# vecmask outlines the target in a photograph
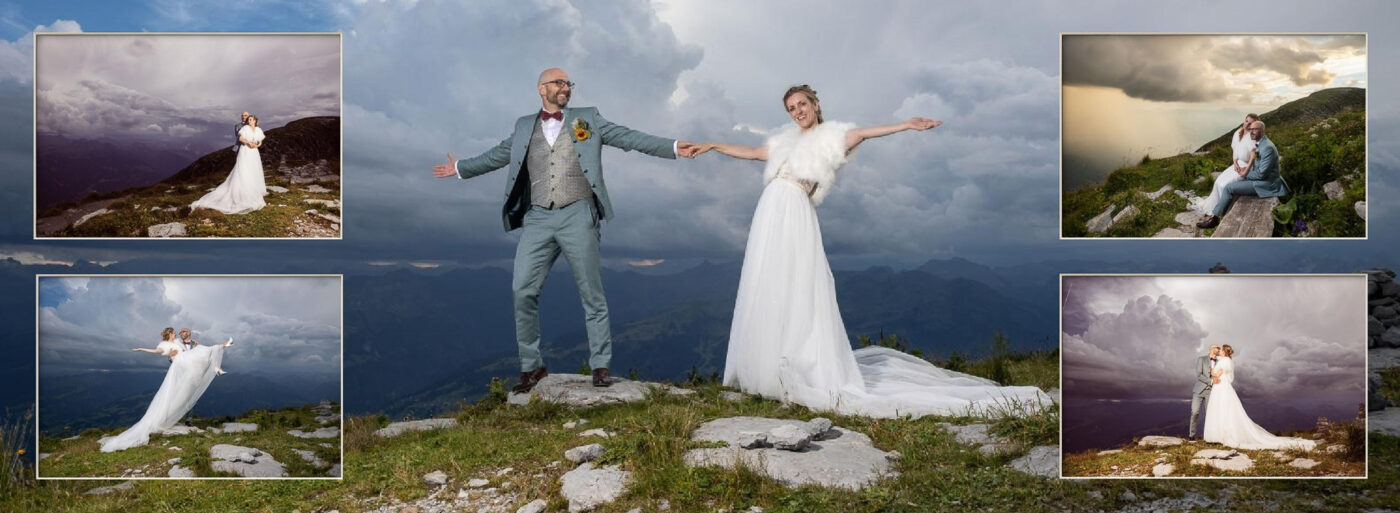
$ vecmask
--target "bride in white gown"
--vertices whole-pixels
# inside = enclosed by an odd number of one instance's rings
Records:
[[[195,345],[188,347],[176,339],[174,329],[167,327],[162,332],[162,340],[155,349],[133,348],[132,351],[145,352],[167,356],[171,362],[164,379],[142,418],[129,429],[103,442],[101,446],[101,452],[113,452],[147,444],[151,433],[158,433],[175,425],[195,404],[217,374],[222,374],[221,363],[224,350],[233,343],[232,339],[217,345]]]
[[[763,396],[848,415],[883,417],[993,413],[1011,402],[1049,404],[1049,398],[1034,387],[1002,387],[989,380],[939,368],[922,359],[877,345],[853,351],[838,308],[833,278],[825,253],[815,208],[827,194],[838,169],[846,163],[850,151],[863,141],[907,130],[926,130],[942,124],[922,117],[895,124],[859,128],[847,123],[823,122],[816,92],[804,85],[790,88],[782,99],[795,124],[770,138],[764,146],[754,147],[709,143],[695,146],[695,155],[712,149],[735,158],[767,161],[764,174],[765,186],[752,220],[735,306],[724,375],[724,384]]]
[[[1219,378],[1219,383],[1213,385],[1206,408],[1203,437],[1206,442],[1218,443],[1232,448],[1253,450],[1272,449],[1301,449],[1310,452],[1317,443],[1307,439],[1275,436],[1252,421],[1245,411],[1239,398],[1232,385],[1234,373],[1233,357],[1234,351],[1230,345],[1223,345],[1221,355],[1211,375]]]
[[[1231,183],[1241,180],[1250,168],[1254,159],[1257,142],[1251,137],[1246,128],[1252,122],[1258,120],[1258,116],[1252,113],[1245,116],[1245,121],[1235,133],[1232,139],[1232,165],[1223,170],[1213,184],[1211,194],[1203,199],[1194,197],[1192,206],[1194,210],[1204,215],[1212,215],[1217,204],[1222,196],[1224,188]]]
[[[239,130],[239,141],[242,145],[239,149],[233,169],[225,180],[215,189],[191,204],[191,209],[206,208],[217,210],[226,214],[240,214],[254,211],[264,207],[265,182],[259,149],[265,137],[263,132],[258,126],[258,117],[249,115],[248,124]]]

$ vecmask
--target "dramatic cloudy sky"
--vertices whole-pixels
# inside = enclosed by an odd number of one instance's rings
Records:
[[[1146,153],[1158,158],[1193,150],[1237,125],[1248,112],[1263,113],[1327,87],[1367,87],[1367,42],[1364,34],[1314,35],[1250,35],[1065,35],[1063,42],[1063,76],[1064,148],[1066,155],[1066,189],[1100,181],[1112,169],[1135,162]]]
[[[497,264],[511,260],[517,235],[501,231],[500,211],[506,178],[502,171],[466,181],[432,178],[429,169],[450,151],[464,157],[482,152],[508,135],[514,119],[539,107],[534,85],[540,69],[561,65],[578,84],[572,105],[597,107],[610,120],[658,135],[751,144],[790,122],[781,108],[780,92],[793,83],[809,83],[820,92],[827,118],[864,124],[887,123],[918,115],[941,119],[945,126],[923,133],[901,133],[862,145],[820,210],[825,241],[835,266],[910,265],[955,255],[989,263],[1058,257],[1132,260],[1144,254],[1189,256],[1223,246],[1135,241],[1110,244],[1058,240],[1060,41],[1061,32],[1246,31],[1368,32],[1372,48],[1394,48],[1400,32],[1386,22],[1400,12],[1390,3],[1346,2],[1322,10],[1307,2],[1282,2],[1269,9],[1242,3],[1002,2],[995,6],[949,2],[895,1],[872,6],[847,2],[566,1],[562,0],[454,2],[424,0],[337,2],[163,2],[121,9],[95,4],[0,5],[0,114],[24,120],[31,110],[28,50],[34,30],[133,31],[339,31],[344,33],[344,241],[293,244],[111,241],[33,242],[27,221],[0,225],[0,253],[30,261],[197,255],[218,247],[222,254],[290,260],[390,261],[450,265]],[[609,266],[644,259],[738,259],[760,189],[761,164],[711,155],[676,162],[608,149],[603,158],[617,219],[604,227],[603,255]],[[1377,227],[1394,218],[1397,120],[1397,97],[1383,89],[1371,96],[1371,214]],[[5,166],[0,197],[6,220],[30,219],[30,129],[18,123],[0,126],[0,165]],[[1372,240],[1353,244],[1289,246],[1289,251],[1394,254],[1395,235],[1372,232]],[[1375,83],[1394,83],[1400,61],[1385,53],[1368,57]],[[1231,253],[1277,253],[1280,245],[1230,244]]]
[[[1206,353],[1210,344],[1232,345],[1236,352],[1236,389],[1243,395],[1258,397],[1341,397],[1351,401],[1360,396],[1365,368],[1366,332],[1366,279],[1359,276],[1266,276],[1066,277],[1063,282],[1062,359],[1066,394],[1081,397],[1114,398],[1158,398],[1189,393],[1194,383],[1196,358]]]
[[[84,278],[41,277],[38,340],[41,369],[44,373],[101,370],[124,370],[143,367],[163,370],[169,363],[155,355],[129,351],[134,347],[154,348],[164,327],[190,328],[194,338],[205,344],[221,343],[232,336],[236,343],[226,351],[225,369],[274,376],[294,376],[339,380],[341,367],[341,286],[339,277],[102,277]]]
[[[52,35],[37,37],[35,86],[37,90],[36,131],[78,138],[136,139],[161,147],[183,147],[197,141],[208,151],[228,140],[242,110],[257,114],[263,128],[274,128],[293,120],[316,115],[338,115],[340,111],[340,43],[337,35]],[[57,22],[55,28],[78,28],[77,22]]]

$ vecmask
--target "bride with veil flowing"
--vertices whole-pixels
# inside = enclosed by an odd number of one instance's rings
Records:
[[[162,341],[153,349],[133,347],[132,351],[151,353],[169,357],[170,364],[163,381],[143,416],[135,425],[123,432],[102,442],[101,452],[114,452],[146,444],[151,434],[161,432],[173,426],[189,412],[210,384],[216,375],[223,374],[221,364],[224,351],[234,340],[213,346],[205,345],[187,346],[176,339],[174,329],[167,326],[162,332]]]
[[[838,169],[846,163],[850,151],[863,141],[907,130],[924,131],[942,124],[922,117],[888,125],[859,127],[846,123],[824,122],[815,90],[804,85],[790,88],[782,99],[794,123],[757,148],[708,142],[695,147],[691,156],[711,150],[736,158],[765,161],[765,186],[752,219],[734,311],[723,383],[751,393],[842,414],[885,417],[1023,412],[1049,402],[1049,398],[1035,387],[1002,387],[993,381],[936,367],[925,360],[885,347],[874,346],[853,350],[842,320],[815,208],[828,193]]]

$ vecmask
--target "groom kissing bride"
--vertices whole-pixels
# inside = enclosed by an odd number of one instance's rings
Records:
[[[1259,450],[1266,449],[1299,449],[1310,452],[1315,446],[1316,442],[1307,439],[1276,436],[1252,421],[1245,411],[1233,386],[1234,376],[1234,349],[1230,344],[1222,345],[1212,344],[1209,348],[1209,355],[1198,357],[1196,367],[1196,382],[1193,394],[1188,439],[1195,440],[1196,427],[1201,404],[1206,403],[1203,433],[1204,441],[1239,449]]]

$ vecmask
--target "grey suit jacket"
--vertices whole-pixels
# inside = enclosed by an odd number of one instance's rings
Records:
[[[1207,388],[1211,387],[1212,383],[1210,356],[1200,356],[1197,361],[1197,366],[1196,383],[1193,390],[1194,394],[1198,395]]]
[[[1288,194],[1288,188],[1281,174],[1280,161],[1276,145],[1266,135],[1259,140],[1256,148],[1258,155],[1244,179],[1253,181],[1256,194],[1262,198],[1282,196]]]
[[[563,108],[563,127],[560,137],[572,137],[582,170],[593,189],[595,203],[602,219],[612,219],[613,211],[603,175],[600,149],[605,145],[628,151],[634,150],[657,157],[675,159],[674,139],[657,137],[613,123],[602,117],[594,107]],[[530,205],[529,177],[525,165],[528,146],[538,112],[517,119],[512,135],[494,147],[477,156],[457,161],[456,168],[459,178],[466,179],[505,167],[509,170],[502,214],[505,230],[510,231],[520,227],[525,213]]]

